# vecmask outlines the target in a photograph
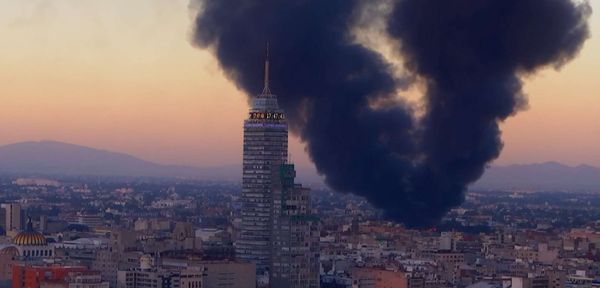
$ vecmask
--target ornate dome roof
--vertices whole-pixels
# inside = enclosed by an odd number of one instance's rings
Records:
[[[28,226],[26,230],[16,235],[13,239],[13,244],[20,246],[43,246],[48,244],[44,236],[40,233],[33,230],[32,224],[30,219],[28,223]]]
[[[1,249],[0,250],[0,255],[4,255],[17,256],[19,255],[19,251],[18,251],[17,247],[13,246],[7,246],[9,247],[5,247]]]

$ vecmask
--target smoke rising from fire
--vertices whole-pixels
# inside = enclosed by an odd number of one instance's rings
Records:
[[[292,131],[301,137],[311,158],[329,186],[338,191],[364,196],[389,217],[411,226],[433,225],[451,208],[461,203],[467,186],[481,176],[487,164],[499,156],[502,146],[499,123],[526,105],[521,79],[545,67],[560,67],[575,57],[589,35],[587,23],[591,10],[587,3],[568,0],[398,0],[391,3],[389,13],[372,14],[372,21],[362,13],[370,3],[358,0],[201,0],[195,21],[193,41],[199,47],[211,49],[229,78],[251,96],[262,89],[262,61],[266,42],[272,43],[271,64],[272,86],[288,116]],[[363,26],[365,21],[384,23],[387,40],[397,44],[396,55],[403,59],[407,77],[399,78],[392,64],[375,51],[356,42],[352,34],[359,17]],[[397,90],[407,86],[407,79],[416,79],[426,86],[424,115],[417,117],[413,107],[398,99]]]

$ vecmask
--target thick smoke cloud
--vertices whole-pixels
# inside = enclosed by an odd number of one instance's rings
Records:
[[[417,118],[411,106],[397,100],[397,89],[406,85],[406,80],[397,78],[389,63],[377,53],[353,41],[351,34],[356,19],[367,2],[356,0],[203,0],[195,22],[194,43],[201,47],[212,49],[229,77],[242,89],[252,96],[262,90],[262,62],[266,41],[272,43],[271,65],[272,90],[277,93],[293,130],[302,138],[318,170],[333,189],[364,196],[389,216],[410,226],[433,225],[449,209],[462,203],[466,186],[480,178],[487,163],[499,156],[502,146],[498,124],[524,106],[526,102],[521,89],[521,78],[545,66],[560,67],[575,56],[588,36],[587,19],[591,10],[587,4],[575,4],[569,0],[397,0],[387,20],[389,37],[398,43],[397,53],[404,60],[407,71],[427,85],[425,114]]]

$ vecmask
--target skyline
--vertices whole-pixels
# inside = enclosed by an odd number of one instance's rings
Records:
[[[391,287],[402,288],[592,287],[600,283],[600,108],[598,72],[600,67],[600,17],[593,13],[600,1],[584,0],[374,0],[104,0],[15,0],[0,2],[0,175],[0,287],[45,287],[136,288],[140,287],[339,288]]]
[[[54,140],[122,152],[160,163],[205,166],[236,164],[242,161],[240,124],[247,115],[248,105],[244,94],[225,78],[216,61],[209,53],[193,47],[189,40],[191,18],[187,1],[130,1],[126,3],[111,1],[96,3],[61,0],[5,3],[0,4],[0,28],[8,45],[0,46],[0,81],[7,83],[0,88],[4,103],[0,109],[0,145],[24,141]],[[600,126],[595,121],[600,110],[600,99],[595,99],[593,91],[598,91],[600,84],[594,81],[594,73],[600,66],[600,56],[592,53],[600,48],[600,40],[595,36],[600,30],[600,17],[593,13],[591,20],[592,36],[578,58],[558,72],[547,70],[527,81],[525,89],[530,98],[529,109],[503,123],[505,148],[497,164],[503,164],[557,161],[572,165],[585,164],[600,166]],[[290,148],[294,161],[303,167],[311,165],[296,137],[291,137]],[[592,2],[592,7],[600,10],[600,3]],[[286,91],[273,91],[284,98]],[[276,53],[276,43],[272,43],[272,53]],[[277,75],[273,75],[272,81],[277,81]]]

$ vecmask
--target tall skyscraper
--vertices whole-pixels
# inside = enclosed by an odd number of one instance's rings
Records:
[[[4,227],[6,231],[17,230],[23,230],[23,217],[20,204],[12,203],[8,203],[6,204],[2,204],[2,208],[4,208],[5,212],[5,227]]]
[[[6,231],[6,210],[1,204],[0,206],[0,226],[1,230]]]
[[[270,281],[271,287],[303,288],[318,288],[320,284],[319,271],[320,267],[319,258],[320,221],[312,212],[310,206],[310,190],[295,182],[295,170],[293,164],[284,164],[273,170],[273,212],[272,221],[273,225],[272,232],[272,259],[270,269]]]
[[[242,215],[241,232],[239,238],[236,242],[236,253],[238,258],[256,263],[259,272],[268,270],[271,254],[271,248],[272,224],[271,220],[272,208],[272,169],[286,162],[288,154],[288,127],[283,110],[279,108],[277,97],[271,93],[269,85],[269,60],[267,51],[267,58],[265,62],[264,88],[261,94],[255,97],[248,118],[244,123],[243,168],[242,195]]]

